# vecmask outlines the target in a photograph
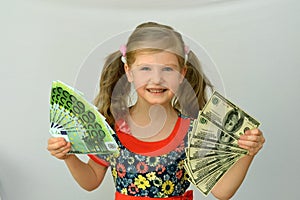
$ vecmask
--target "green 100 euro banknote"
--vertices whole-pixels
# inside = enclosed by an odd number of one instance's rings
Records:
[[[109,154],[118,152],[117,145],[113,137],[114,132],[108,124],[102,114],[98,112],[97,108],[85,99],[82,93],[60,81],[53,81],[51,90],[50,101],[50,134],[54,137],[64,137],[66,141],[71,142],[71,149],[69,153],[78,154]]]

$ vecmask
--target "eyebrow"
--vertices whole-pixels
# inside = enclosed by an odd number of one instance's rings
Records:
[[[153,64],[145,63],[141,63],[137,65],[135,65],[139,67],[142,66],[154,66],[152,65],[156,66],[155,65],[163,66],[167,66],[180,67],[178,65],[173,63],[165,64]]]

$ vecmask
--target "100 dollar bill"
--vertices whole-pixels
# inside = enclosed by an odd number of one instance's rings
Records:
[[[225,157],[221,157],[220,160],[218,159],[214,162],[209,164],[204,167],[199,168],[195,170],[192,170],[188,164],[185,164],[186,170],[189,171],[190,177],[193,181],[196,185],[197,184],[206,178],[210,176],[219,169],[220,169],[225,165],[230,162],[235,162],[242,156],[237,154],[235,155],[233,155]]]
[[[210,99],[205,106],[202,111],[201,115],[203,116],[213,123],[225,132],[229,134],[238,140],[241,135],[246,131],[250,129],[257,128],[260,124],[258,121],[246,113],[241,109],[217,92],[215,90]]]
[[[196,186],[201,192],[206,197],[216,184],[225,174],[237,161],[241,157],[237,156],[237,157],[232,159],[228,162],[224,163],[221,167],[214,171],[208,176],[207,176],[203,179],[195,184]]]
[[[248,150],[239,147],[238,143],[239,137],[248,130],[259,127],[260,123],[241,109],[217,92],[215,90],[203,109],[199,114],[197,119],[193,123],[193,127],[188,136],[189,145],[186,149],[186,153],[187,157],[185,161],[184,166],[189,176],[189,180],[206,196],[212,189],[220,179],[239,159],[247,154]]]
[[[208,149],[221,152],[227,152],[239,154],[247,154],[248,152],[248,151],[239,147],[236,147],[224,144],[217,142],[212,142],[196,138],[192,138],[191,140],[190,147],[193,147],[201,149]]]
[[[193,173],[197,171],[202,168],[217,162],[232,155],[236,155],[234,154],[229,155],[227,154],[222,154],[214,156],[199,158],[191,160],[185,160],[185,164],[188,168],[191,173]]]
[[[216,125],[200,114],[199,115],[197,119],[197,125],[194,129],[190,136],[189,140],[191,141],[193,137],[194,138],[200,139],[212,142],[217,143],[223,144],[236,147],[240,147],[238,145],[237,139],[234,136],[229,134],[225,132]]]
[[[236,153],[221,151],[213,149],[201,149],[197,147],[190,147],[185,149],[187,157],[188,162],[189,161],[197,159],[200,159],[208,157],[218,156],[223,154],[230,155],[234,154]]]

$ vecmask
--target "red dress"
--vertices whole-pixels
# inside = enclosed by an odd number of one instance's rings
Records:
[[[192,127],[192,120],[180,115],[171,134],[166,139],[155,142],[147,142],[139,140],[131,135],[128,126],[124,123],[116,129],[116,134],[113,135],[119,147],[119,155],[89,155],[91,159],[100,164],[111,168],[112,174],[114,180],[116,191],[115,199],[119,200],[153,199],[151,198],[168,200],[175,199],[182,199],[191,200],[193,197],[192,191],[185,192],[190,185],[188,179],[188,175],[184,168],[184,159],[186,158],[185,149],[188,137],[188,132]]]

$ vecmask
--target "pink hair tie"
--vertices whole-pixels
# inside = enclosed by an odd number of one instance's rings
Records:
[[[187,46],[185,46],[184,49],[185,57],[184,62],[185,66],[188,60],[188,55],[190,51],[189,47]]]
[[[119,50],[120,50],[121,54],[122,54],[121,59],[121,60],[125,65],[127,63],[126,56],[126,51],[127,49],[126,45],[122,45]]]

